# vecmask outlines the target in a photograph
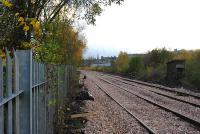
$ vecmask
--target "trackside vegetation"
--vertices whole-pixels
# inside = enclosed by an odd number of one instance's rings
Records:
[[[99,71],[118,74],[128,76],[137,79],[154,83],[165,84],[169,84],[166,80],[167,62],[174,60],[185,60],[185,72],[184,76],[185,77],[180,80],[181,84],[181,86],[185,86],[189,88],[196,89],[200,90],[200,50],[184,50],[172,51],[168,50],[165,48],[157,48],[150,51],[145,54],[143,54],[131,57],[128,57],[128,53],[124,52],[120,52],[116,60],[112,63],[111,67],[88,67],[84,69],[87,69]],[[173,84],[168,86],[178,86]]]
[[[8,48],[12,54],[13,49],[27,49],[32,48],[34,52],[34,56],[39,60],[46,62],[63,64],[67,64],[78,65],[80,61],[83,52],[86,47],[86,40],[81,32],[81,28],[75,25],[79,20],[83,20],[89,24],[94,25],[96,20],[95,17],[101,14],[104,7],[116,4],[120,5],[124,0],[93,0],[95,1],[87,0],[30,0],[26,1],[12,0],[0,0],[0,54],[5,58],[5,48]]]

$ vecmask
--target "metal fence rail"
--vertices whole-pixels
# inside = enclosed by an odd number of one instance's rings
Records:
[[[54,127],[53,125],[56,118],[56,112],[59,107],[64,105],[65,100],[67,97],[68,91],[70,87],[70,82],[71,76],[75,73],[73,66],[65,65],[52,65],[40,62],[33,60],[32,55],[32,50],[17,50],[14,54],[14,58],[12,59],[7,50],[6,53],[6,62],[5,66],[1,56],[0,59],[0,134],[50,134],[54,132]]]

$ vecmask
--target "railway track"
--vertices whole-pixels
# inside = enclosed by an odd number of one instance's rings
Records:
[[[118,101],[114,98],[106,91],[104,89],[102,86],[94,81],[93,81],[95,85],[97,85],[98,88],[102,91],[110,98],[115,102],[123,109],[132,117],[138,121],[140,125],[141,124],[148,132],[148,133],[152,134],[156,134],[156,132],[150,128],[147,124],[140,119],[133,113],[125,107]]]
[[[113,83],[109,81],[98,76],[97,76],[99,79],[107,83],[119,88],[120,89],[140,98],[146,101],[147,102],[159,107],[167,111],[172,113],[186,121],[192,124],[198,128],[199,130],[200,128],[200,121],[192,118],[186,115],[182,114],[178,112],[173,109],[166,106],[158,103],[152,100],[151,100],[148,98],[144,96],[137,93],[134,93],[127,89],[123,87]]]
[[[147,90],[153,92],[154,93],[168,98],[179,101],[180,102],[181,102],[192,105],[193,106],[200,108],[200,104],[196,103],[186,100],[178,98],[172,95],[166,94],[168,93],[164,93],[161,91],[162,92],[154,90],[153,90],[149,89],[151,90]],[[146,89],[144,87],[137,85],[136,84],[132,82],[128,82],[120,79],[118,78],[114,78],[110,76],[109,75],[110,78],[116,81],[118,81],[122,83],[127,84],[132,86],[137,87],[141,89]]]
[[[195,98],[200,99],[200,95],[198,93],[198,95],[192,92],[181,91],[177,89],[173,88],[166,87],[161,85],[153,84],[149,83],[136,80],[128,79],[129,78],[124,78],[122,77],[109,74],[105,74],[101,73],[101,75],[109,76],[112,77],[120,79],[126,81],[132,82],[143,85],[156,88],[164,90],[171,92],[180,94],[181,95],[190,96]]]

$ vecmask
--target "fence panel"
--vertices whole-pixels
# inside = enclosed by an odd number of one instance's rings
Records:
[[[32,50],[17,50],[14,54],[14,58],[12,59],[8,51],[6,51],[6,65],[0,56],[0,134],[50,134],[54,132],[54,127],[53,125],[57,115],[57,111],[59,107],[63,106],[68,94],[68,90],[70,89],[70,81],[72,76],[74,72],[74,68],[72,66],[64,65],[53,65],[40,62],[33,60],[32,55]],[[6,71],[4,74],[4,64],[6,67]]]
[[[23,91],[18,89],[19,81],[18,77],[19,72],[18,67],[18,62],[16,56],[14,59],[14,63],[15,67],[13,69],[13,62],[11,57],[8,51],[6,49],[6,72],[4,72],[3,65],[4,64],[2,58],[0,58],[0,133],[3,134],[14,134],[12,133],[18,134],[20,133],[19,120],[19,95],[23,93]],[[14,79],[13,77],[14,75]]]
[[[46,132],[46,109],[47,105],[46,100],[46,86],[47,82],[45,78],[45,64],[35,61],[33,61],[33,69],[32,73],[33,77],[32,93],[33,101],[33,123],[32,121],[33,127],[33,133],[36,134],[45,134]]]

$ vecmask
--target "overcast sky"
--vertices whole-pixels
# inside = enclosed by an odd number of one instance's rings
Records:
[[[86,36],[88,48],[85,54],[85,57],[92,56],[100,55],[107,56],[117,55],[121,51],[125,51],[129,53],[142,53],[146,52],[155,48],[160,48],[165,47],[172,50],[177,48],[178,49],[195,49],[200,48],[200,0],[124,0],[125,2],[121,6],[115,5],[106,8],[104,12],[99,16],[97,17],[96,26],[87,25],[84,32]]]

